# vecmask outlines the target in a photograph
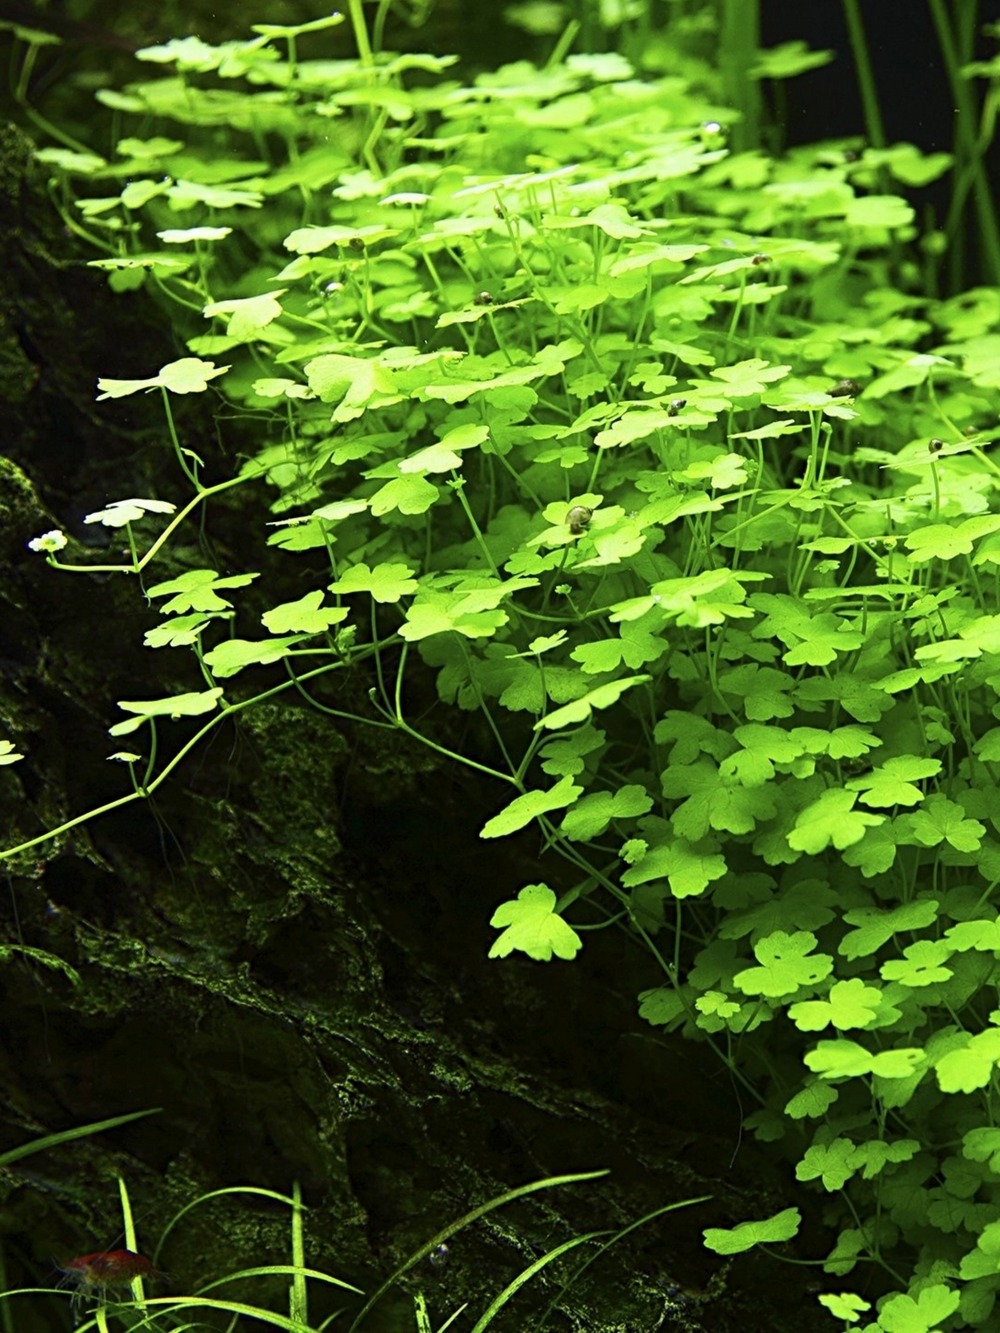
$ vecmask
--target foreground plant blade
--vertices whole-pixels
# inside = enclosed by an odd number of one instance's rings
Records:
[[[8,1166],[25,1157],[95,1134],[118,1127],[149,1115],[161,1113],[162,1108],[152,1108],[144,1111],[130,1113],[55,1133],[8,1151],[0,1155],[0,1167]]]
[[[491,1303],[483,1315],[473,1327],[471,1333],[482,1333],[508,1301],[537,1273],[549,1263],[570,1250],[593,1239],[610,1234],[606,1231],[596,1231],[569,1240],[540,1257],[520,1273]]]
[[[705,1195],[672,1203],[655,1210],[638,1219],[616,1233],[592,1255],[585,1260],[552,1299],[538,1323],[532,1328],[532,1333],[542,1333],[550,1315],[557,1307],[567,1293],[579,1280],[585,1271],[620,1241],[641,1227],[661,1216],[674,1211],[709,1201],[713,1196]]]
[[[400,1277],[429,1255],[435,1248],[472,1223],[498,1208],[514,1200],[542,1190],[562,1185],[579,1183],[602,1178],[610,1173],[606,1169],[592,1172],[546,1178],[509,1191],[474,1208],[432,1237],[402,1264],[377,1290],[357,1315],[350,1326],[349,1333],[353,1333],[361,1324],[365,1317],[382,1296],[394,1286]]]

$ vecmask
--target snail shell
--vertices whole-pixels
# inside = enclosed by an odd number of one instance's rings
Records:
[[[581,535],[589,525],[592,517],[592,509],[582,505],[575,505],[568,512],[566,520],[571,534],[575,536]]]

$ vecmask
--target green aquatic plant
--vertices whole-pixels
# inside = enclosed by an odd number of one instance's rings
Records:
[[[743,1125],[817,1194],[830,1237],[821,1302],[843,1322],[886,1333],[989,1325],[1000,1277],[998,926],[1000,638],[1000,469],[994,456],[1000,296],[991,286],[939,296],[957,216],[923,237],[906,190],[960,169],[956,189],[975,190],[985,236],[991,226],[979,138],[953,156],[881,140],[870,80],[865,101],[871,144],[825,143],[772,155],[739,142],[718,74],[691,62],[661,78],[615,52],[572,54],[569,38],[544,67],[518,62],[464,83],[450,57],[383,51],[351,3],[357,60],[328,60],[321,41],[340,16],[297,27],[257,24],[249,41],[173,40],[138,53],[154,75],[97,95],[115,116],[102,150],[41,149],[66,223],[104,252],[93,264],[119,293],[147,287],[189,354],[129,381],[102,367],[101,399],[158,393],[175,471],[161,498],[117,500],[82,520],[124,530],[127,558],[104,564],[60,531],[29,542],[66,576],[113,570],[140,580],[150,571],[150,698],[120,703],[132,791],[2,853],[8,860],[109,810],[149,798],[206,736],[258,701],[286,696],[338,717],[402,732],[495,783],[496,809],[480,833],[491,840],[534,828],[552,883],[515,884],[493,913],[493,955],[572,960],[595,931],[623,930],[660,974],[638,997],[643,1020],[712,1047],[749,1105]],[[212,525],[222,491],[238,495],[252,553],[235,574],[204,566],[177,540],[194,519]],[[798,1209],[705,1233],[720,1255],[794,1238]],[[177,417],[193,394],[239,425],[228,448],[188,445]],[[416,722],[407,704],[414,679],[433,679],[441,707],[479,718],[461,752],[433,715]],[[782,79],[818,63],[803,51],[759,54],[759,78]],[[369,673],[371,711],[346,709],[331,683],[357,669]],[[966,90],[997,71],[960,65],[957,33],[948,71]],[[862,77],[863,29],[848,5]]]
[[[222,1328],[221,1319],[229,1316],[231,1329],[244,1317],[288,1333],[320,1333],[353,1313],[350,1330],[366,1328],[372,1310],[416,1265],[440,1252],[448,1241],[500,1207],[548,1189],[593,1181],[607,1175],[606,1170],[545,1178],[508,1191],[473,1208],[441,1230],[406,1259],[364,1303],[353,1301],[316,1322],[310,1318],[310,1283],[331,1286],[351,1297],[364,1297],[359,1287],[306,1265],[306,1210],[297,1184],[290,1197],[260,1187],[228,1187],[211,1191],[188,1202],[163,1227],[151,1261],[140,1254],[131,1200],[124,1178],[118,1181],[125,1248],[69,1261],[63,1271],[82,1283],[73,1291],[30,1288],[0,1291],[0,1309],[7,1311],[11,1302],[22,1308],[26,1297],[51,1299],[70,1295],[77,1316],[76,1333],[105,1332],[112,1328],[166,1333],[184,1329]],[[289,1262],[264,1263],[230,1272],[202,1284],[189,1294],[146,1295],[142,1278],[168,1279],[152,1266],[192,1212],[217,1199],[254,1195],[290,1209]],[[661,1214],[705,1202],[709,1196],[673,1202],[615,1234],[602,1230],[571,1237],[531,1263],[491,1301],[474,1325],[474,1333],[485,1333],[500,1311],[546,1266],[570,1251],[605,1236],[612,1236],[566,1283],[549,1308],[554,1308],[587,1266],[618,1241]],[[287,1314],[266,1304],[209,1294],[238,1283],[241,1290],[253,1279],[276,1279],[287,1286]],[[17,1151],[23,1155],[135,1119],[134,1114],[53,1136]],[[419,1285],[411,1294],[418,1333],[432,1328],[426,1297]],[[437,1333],[443,1333],[465,1309],[464,1305],[447,1317]],[[127,1272],[125,1277],[105,1274],[113,1264]]]

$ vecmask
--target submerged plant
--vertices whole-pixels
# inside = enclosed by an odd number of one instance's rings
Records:
[[[821,1194],[832,1239],[823,1302],[842,1321],[886,1333],[989,1325],[1000,1278],[1000,1148],[997,1120],[1000,809],[995,798],[1000,672],[1000,468],[993,457],[1000,295],[991,286],[937,297],[936,243],[924,247],[906,189],[946,173],[952,158],[902,145],[821,144],[776,155],[728,146],[732,119],[709,69],[646,78],[620,54],[558,55],[542,69],[521,62],[461,83],[450,58],[373,50],[359,3],[350,6],[357,61],[302,56],[340,16],[297,27],[257,24],[251,40],[214,46],[186,37],[138,53],[164,74],[98,96],[133,131],[96,153],[43,149],[68,224],[106,251],[95,263],[118,292],[149,285],[191,353],[135,381],[101,376],[101,399],[158,392],[176,472],[166,499],[116,501],[83,520],[126,529],[129,560],[95,565],[48,533],[31,543],[60,571],[164,572],[146,591],[159,612],[144,641],[188,687],[121,704],[133,788],[102,810],[148,798],[204,736],[259,700],[283,695],[410,736],[496,782],[497,808],[480,833],[488,840],[536,827],[542,848],[566,864],[559,884],[516,885],[494,912],[494,956],[573,959],[589,931],[623,929],[660,971],[638,998],[643,1019],[713,1047],[753,1106],[744,1124]],[[272,517],[248,538],[256,568],[223,575],[172,544],[228,488],[266,496]],[[220,450],[190,450],[174,414],[183,396],[211,393],[241,417],[238,467]],[[412,674],[432,674],[442,705],[480,716],[479,742],[461,754],[406,709]],[[707,1231],[706,1244],[723,1255],[795,1237],[799,1211]],[[327,678],[359,665],[370,672],[373,712],[348,714]],[[10,858],[101,813],[94,810],[2,854]],[[171,720],[199,719],[164,757]],[[761,66],[775,79],[804,66],[775,58]],[[840,1288],[859,1267],[865,1295]],[[258,616],[241,609],[252,583]]]
[[[290,1207],[291,1225],[289,1263],[263,1264],[222,1275],[187,1294],[146,1297],[142,1281],[167,1279],[148,1258],[127,1247],[72,1258],[63,1265],[59,1288],[72,1287],[72,1307],[78,1333],[96,1329],[106,1333],[111,1319],[124,1329],[166,1330],[220,1326],[217,1322],[201,1323],[214,1315],[230,1317],[230,1329],[242,1316],[289,1333],[320,1333],[351,1311],[344,1306],[317,1324],[310,1319],[309,1284],[317,1282],[361,1298],[364,1294],[358,1287],[306,1265],[305,1211],[297,1184],[290,1198],[258,1187],[229,1187],[209,1192],[189,1202],[163,1227],[157,1253],[192,1210],[223,1196],[258,1195]],[[590,1182],[607,1175],[606,1170],[541,1179],[508,1191],[477,1206],[448,1225],[409,1256],[355,1312],[349,1329],[363,1330],[373,1309],[415,1266],[445,1249],[443,1238],[451,1238],[504,1205],[554,1187]],[[531,1263],[492,1300],[473,1327],[476,1333],[484,1333],[501,1310],[543,1269],[565,1254],[596,1239],[611,1236],[564,1285],[561,1293],[550,1303],[550,1312],[587,1267],[618,1241],[662,1214],[707,1201],[708,1196],[673,1202],[615,1234],[602,1230],[571,1237]],[[208,1294],[259,1278],[280,1279],[287,1284],[288,1314],[244,1300]],[[124,1180],[118,1179],[124,1228],[129,1244],[136,1244],[130,1197]],[[418,1333],[431,1327],[427,1301],[419,1287],[413,1297]],[[44,1289],[34,1288],[0,1292],[0,1302],[43,1294]],[[442,1333],[463,1313],[464,1305],[447,1317],[436,1333]],[[115,1124],[135,1117],[121,1117]]]

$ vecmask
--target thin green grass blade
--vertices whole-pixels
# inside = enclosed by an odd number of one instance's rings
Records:
[[[439,1329],[437,1333],[446,1333],[446,1331],[454,1322],[468,1307],[468,1302],[461,1305],[447,1320]]]
[[[319,1327],[318,1333],[323,1333],[342,1315],[347,1313],[347,1307],[341,1307],[326,1318]]]
[[[619,1241],[635,1230],[658,1217],[671,1211],[709,1201],[713,1196],[707,1195],[668,1204],[645,1215],[616,1233],[592,1255],[587,1258],[553,1298],[532,1333],[542,1333],[552,1312],[585,1270]]]
[[[138,1245],[135,1228],[134,1217],[126,1183],[123,1177],[119,1176],[118,1182],[123,1221],[123,1230],[126,1248],[134,1253],[138,1253]],[[140,1304],[144,1301],[144,1291],[142,1277],[136,1276],[129,1284],[133,1300]]]
[[[289,1317],[263,1308],[238,1302],[224,1301],[198,1297],[157,1297],[144,1302],[147,1308],[156,1306],[166,1312],[198,1309],[217,1310],[236,1316],[244,1316],[283,1330],[287,1333],[318,1333],[315,1329]]]
[[[303,1211],[300,1185],[297,1180],[293,1185],[293,1204],[291,1214],[291,1242],[293,1274],[289,1292],[289,1313],[291,1317],[304,1323],[308,1323],[308,1297],[305,1275]]]
[[[266,1265],[237,1271],[216,1280],[202,1287],[194,1294],[200,1296],[226,1283],[255,1276],[292,1275],[300,1274],[303,1282],[309,1277],[330,1284],[359,1295],[364,1295],[363,1291],[342,1280],[320,1271],[307,1268],[300,1268],[294,1265]]]
[[[134,1219],[126,1183],[123,1177],[118,1176],[118,1182],[123,1221],[123,1232],[126,1248],[137,1253],[137,1246]]]
[[[12,1317],[11,1308],[5,1304],[0,1304],[0,1328],[3,1333],[15,1333]],[[0,1292],[5,1292],[7,1285],[6,1252],[4,1245],[0,1242]]]
[[[421,1291],[414,1294],[414,1311],[417,1329],[417,1333],[433,1333],[428,1313],[426,1299]]]
[[[7,1166],[30,1155],[85,1137],[111,1129],[149,1115],[159,1113],[163,1108],[152,1108],[146,1110],[128,1114],[62,1131],[33,1141],[0,1155],[0,1167]]]
[[[507,1192],[473,1209],[435,1235],[408,1258],[376,1291],[355,1318],[347,1333],[354,1333],[365,1317],[381,1297],[408,1271],[436,1248],[465,1227],[499,1207],[516,1199],[541,1190],[564,1184],[578,1183],[603,1177],[610,1172],[606,1169],[596,1171],[547,1178]]]
[[[565,1242],[536,1260],[519,1274],[493,1301],[472,1329],[470,1333],[482,1333],[507,1302],[538,1272],[549,1263],[570,1250],[595,1238],[609,1234],[607,1230],[588,1233]]]
[[[153,1254],[153,1262],[155,1266],[166,1240],[172,1230],[183,1217],[194,1208],[211,1199],[225,1195],[236,1194],[250,1194],[264,1196],[294,1208],[294,1199],[264,1188],[236,1186],[222,1188],[206,1193],[183,1207],[168,1223],[161,1235]]]

